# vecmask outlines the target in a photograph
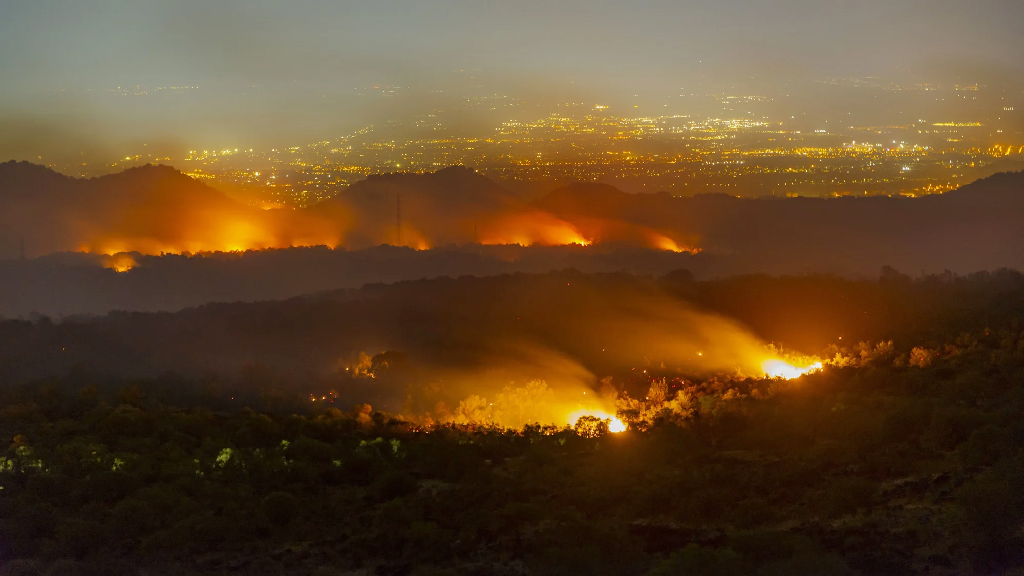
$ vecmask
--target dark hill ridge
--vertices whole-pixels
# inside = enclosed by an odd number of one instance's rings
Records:
[[[839,272],[868,271],[884,261],[904,270],[969,270],[1005,266],[1024,267],[1024,228],[1019,224],[1024,212],[1024,172],[998,174],[949,193],[918,198],[893,197],[787,198],[739,198],[723,195],[701,195],[683,198],[661,194],[631,195],[604,185],[579,184],[555,190],[537,201],[538,206],[574,223],[582,219],[623,220],[680,235],[691,235],[707,254],[730,254],[768,268],[779,265],[792,270],[792,263],[825,264]]]
[[[436,204],[447,206],[481,205],[502,206],[518,200],[516,196],[498,184],[467,167],[453,166],[430,173],[391,173],[371,176],[349,187],[340,196],[359,197],[384,196],[398,192],[427,197]]]
[[[146,165],[129,169],[120,173],[102,176],[81,181],[80,193],[82,202],[88,205],[100,206],[110,209],[131,207],[173,217],[183,212],[202,211],[215,211],[229,213],[243,213],[253,210],[217,190],[167,165]]]
[[[56,198],[38,192],[59,192],[62,199],[85,200],[99,202],[118,200],[128,197],[144,202],[169,201],[181,201],[182,197],[201,198],[216,202],[232,201],[222,193],[166,165],[147,165],[131,168],[119,173],[84,179],[79,179],[63,175],[47,167],[25,162],[8,161],[0,164],[0,198],[19,197],[43,201]]]
[[[358,249],[396,241],[398,229],[398,201],[401,197],[402,244],[413,247],[462,245],[444,252],[447,273],[484,273],[492,269],[515,272],[516,260],[529,252],[510,252],[512,260],[497,266],[498,251],[470,263],[475,238],[485,242],[536,242],[548,230],[575,231],[576,235],[554,236],[556,244],[583,237],[605,245],[593,254],[592,269],[665,270],[645,257],[636,263],[605,256],[617,249],[697,247],[704,251],[687,266],[702,277],[743,272],[803,273],[831,272],[849,275],[874,275],[883,264],[911,273],[1024,267],[1024,172],[1001,173],[942,195],[924,197],[752,198],[717,195],[674,197],[666,193],[629,194],[607,185],[578,183],[554,190],[532,203],[469,168],[454,167],[423,174],[402,173],[373,176],[348,188],[335,198],[305,210],[254,210],[241,205],[218,191],[167,166],[146,166],[99,178],[75,180],[31,163],[0,163],[0,258],[17,258],[22,239],[29,255],[109,247],[150,253],[320,244]],[[266,294],[246,288],[244,295],[218,291],[217,298],[277,297],[338,286],[324,279],[352,284],[326,271],[314,282],[297,281]],[[388,281],[438,274],[415,263],[414,252],[386,272]],[[275,273],[260,266],[247,269],[245,283],[268,283]],[[46,265],[48,282],[61,282],[52,262]],[[544,257],[536,262],[569,262],[563,257]],[[350,277],[372,282],[375,271]],[[124,237],[137,240],[137,244],[112,242]],[[289,261],[286,250],[275,261]],[[186,277],[197,263],[185,265]]]
[[[0,257],[14,257],[23,241],[30,257],[53,252],[87,249],[102,252],[105,243],[124,238],[144,238],[169,246],[184,239],[183,223],[195,222],[199,214],[246,217],[257,212],[229,198],[220,192],[168,166],[146,165],[115,174],[88,179],[69,178],[46,168],[28,163],[8,162],[0,166]]]
[[[1024,188],[1024,170],[1016,171],[1001,172],[972,182],[944,195],[956,197],[979,193],[981,194],[1004,193],[1020,193]]]
[[[61,174],[47,167],[30,163],[26,161],[19,162],[11,160],[0,164],[0,198],[35,192],[45,192],[62,186],[66,186],[75,179]]]

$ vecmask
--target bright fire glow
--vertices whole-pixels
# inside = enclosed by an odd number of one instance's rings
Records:
[[[795,366],[783,360],[777,359],[769,359],[762,362],[761,367],[765,374],[772,378],[777,378],[792,379],[797,378],[805,374],[815,372],[823,368],[822,362],[819,361],[805,366]]]
[[[688,252],[692,254],[696,254],[702,251],[700,248],[693,248],[680,245],[670,238],[664,235],[656,233],[653,234],[650,241],[653,247],[662,250],[671,251],[679,253],[684,252]]]
[[[115,272],[122,273],[127,272],[136,266],[136,260],[129,254],[123,252],[112,255],[106,262],[105,267],[114,270]]]
[[[485,245],[516,244],[527,246],[536,244],[548,246],[577,244],[586,246],[592,243],[572,224],[543,211],[530,211],[503,215],[491,222],[481,233],[479,242]]]
[[[250,238],[241,237],[218,239],[210,239],[198,236],[193,239],[182,239],[167,241],[149,237],[126,237],[114,239],[102,239],[82,244],[77,247],[78,252],[101,254],[115,257],[126,252],[137,252],[144,255],[226,252],[244,252],[250,250],[262,250],[274,248],[328,246],[339,245],[336,237],[286,239],[281,241],[254,241]]]
[[[609,432],[616,433],[625,432],[626,428],[625,424],[617,417],[613,416],[609,424]]]
[[[608,430],[612,433],[620,433],[626,431],[626,425],[616,416],[602,410],[586,409],[582,409],[570,413],[567,419],[567,423],[571,426],[576,424],[579,419],[584,416],[591,416],[608,421]]]
[[[653,232],[651,232],[649,241],[652,246],[657,249],[676,252],[691,251],[690,249],[679,246],[674,240],[664,235]]]
[[[588,243],[594,241],[616,243],[623,243],[679,253],[684,252],[695,254],[701,252],[701,248],[696,247],[698,238],[687,238],[681,241],[670,237],[649,227],[625,221],[587,217],[574,215],[567,222],[578,230],[581,236],[587,239]]]

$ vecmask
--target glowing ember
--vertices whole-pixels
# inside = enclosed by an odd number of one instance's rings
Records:
[[[575,425],[580,418],[586,416],[594,417],[608,422],[608,431],[612,433],[620,433],[626,431],[626,425],[616,416],[601,410],[579,410],[572,412],[568,417],[566,422],[570,425]]]
[[[761,366],[763,371],[768,377],[775,378],[793,379],[801,376],[805,374],[817,371],[822,368],[822,362],[819,361],[809,365],[798,367],[779,359],[770,359],[762,362]]]

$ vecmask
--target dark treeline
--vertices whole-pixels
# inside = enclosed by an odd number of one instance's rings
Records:
[[[113,310],[146,311],[175,311],[212,302],[256,301],[282,299],[326,290],[358,288],[368,283],[387,283],[445,276],[486,276],[519,272],[540,273],[569,268],[591,273],[624,271],[629,273],[662,275],[679,267],[697,271],[702,277],[728,271],[731,259],[613,245],[601,247],[561,246],[451,246],[422,251],[387,245],[360,250],[331,249],[327,247],[294,248],[244,252],[153,256],[130,254],[136,267],[124,274],[104,267],[109,258],[100,254],[66,253],[25,260],[0,260],[0,316],[25,317],[33,313],[55,316],[79,314],[104,314]]]
[[[151,377],[172,373],[188,378],[264,380],[305,390],[333,388],[369,396],[350,399],[401,410],[407,384],[441,380],[456,389],[458,382],[488,378],[506,382],[515,379],[577,380],[594,387],[599,379],[643,368],[663,368],[680,374],[735,371],[741,361],[756,360],[758,339],[799,353],[830,356],[829,346],[856,348],[862,342],[894,341],[896,347],[934,346],[935,341],[961,332],[1002,328],[1024,317],[1024,276],[1010,269],[958,277],[951,274],[912,279],[887,268],[879,280],[857,281],[830,276],[746,276],[700,283],[684,270],[659,277],[565,272],[437,279],[374,285],[275,302],[211,304],[174,313],[114,313],[100,317],[0,321],[0,378],[9,384],[71,374],[124,378]],[[388,367],[371,383],[353,378],[362,354]]]

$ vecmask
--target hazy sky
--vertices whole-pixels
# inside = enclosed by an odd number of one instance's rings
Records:
[[[118,149],[143,143],[175,147],[198,141],[309,140],[415,108],[433,90],[499,92],[525,98],[660,98],[686,89],[709,90],[724,86],[793,88],[811,80],[839,76],[877,76],[954,81],[1011,82],[1022,77],[1024,4],[1021,0],[873,0],[839,1],[783,0],[655,1],[562,0],[476,1],[441,0],[293,1],[0,0],[0,156],[26,157],[30,154],[69,154],[81,149]],[[409,86],[419,96],[387,101],[360,96],[358,89],[375,86]],[[198,90],[153,94],[151,98],[120,96],[111,90],[134,87],[199,86]]]

